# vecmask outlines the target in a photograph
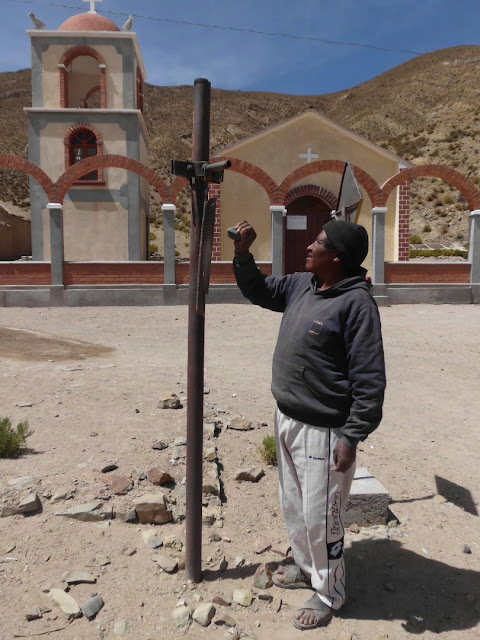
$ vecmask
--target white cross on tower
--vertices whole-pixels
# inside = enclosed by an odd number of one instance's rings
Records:
[[[311,163],[313,159],[318,159],[320,155],[313,153],[311,147],[307,147],[307,152],[303,154],[299,154],[299,158],[304,158],[307,160],[307,164]]]
[[[94,14],[98,13],[96,11],[95,4],[99,2],[103,2],[103,0],[83,0],[81,1],[86,2],[90,4],[90,8],[88,12],[90,14]]]

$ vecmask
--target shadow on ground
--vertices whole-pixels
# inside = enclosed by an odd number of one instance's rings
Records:
[[[420,634],[427,630],[435,633],[472,628],[480,621],[480,571],[457,568],[407,550],[397,541],[380,542],[371,540],[355,541],[345,553],[347,572],[347,603],[341,613],[341,618],[363,620],[403,620],[404,629],[413,634]]]

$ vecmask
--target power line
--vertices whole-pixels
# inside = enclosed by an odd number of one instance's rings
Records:
[[[107,10],[99,10],[98,13],[127,17],[130,15],[137,19],[141,19],[185,26],[227,31],[232,31],[242,33],[248,33],[256,35],[308,41],[340,46],[345,46],[365,48],[382,51],[420,55],[426,52],[404,49],[390,48],[355,42],[325,39],[314,36],[308,36],[286,33],[264,31],[251,28],[247,28],[213,24],[196,22],[184,20],[138,14],[129,14],[122,12]],[[38,4],[61,8],[67,8],[78,10],[86,8],[62,3],[36,1],[34,0],[8,0],[12,2],[31,4]]]

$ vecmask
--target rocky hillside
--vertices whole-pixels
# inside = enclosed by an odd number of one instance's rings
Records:
[[[480,46],[463,46],[436,51],[415,58],[347,91],[317,96],[294,96],[279,94],[217,90],[212,91],[211,145],[213,152],[264,128],[313,107],[345,126],[416,164],[435,162],[454,167],[480,183],[479,161],[480,109],[479,99],[480,73]],[[169,178],[169,160],[191,156],[192,90],[191,86],[163,87],[146,85],[145,115],[152,140],[150,162],[165,178]],[[412,234],[417,234],[424,241],[462,244],[467,241],[467,207],[459,193],[440,181],[428,178],[412,182]],[[30,104],[30,70],[23,70],[15,73],[0,73],[0,152],[24,156],[27,139],[27,120],[22,108]],[[28,183],[22,176],[3,171],[0,175],[0,200],[21,207],[28,207]],[[179,212],[179,223],[188,222],[188,206],[185,198]]]

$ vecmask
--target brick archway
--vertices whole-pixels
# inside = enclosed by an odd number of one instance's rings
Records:
[[[288,175],[278,187],[282,200],[284,200],[287,194],[293,186],[300,180],[316,173],[329,172],[343,174],[345,163],[339,160],[323,160],[316,161],[298,168]],[[380,188],[376,182],[371,176],[358,166],[353,166],[354,175],[359,183],[365,190],[373,206],[381,206],[382,200],[382,193]]]
[[[59,61],[60,83],[60,108],[68,108],[68,73],[67,68],[75,58],[82,56],[90,56],[99,62],[100,79],[101,108],[105,109],[107,104],[106,97],[106,65],[102,56],[94,49],[88,46],[80,45],[72,48],[66,52]]]
[[[87,158],[69,167],[60,177],[57,181],[54,186],[56,202],[62,204],[65,196],[70,187],[82,176],[96,169],[109,168],[120,168],[135,173],[144,179],[155,188],[164,203],[169,201],[168,194],[168,188],[164,181],[154,170],[135,160],[124,156],[112,154],[105,154]]]
[[[228,171],[234,171],[252,179],[260,185],[266,192],[269,198],[271,205],[278,204],[282,204],[283,198],[280,197],[278,185],[274,181],[266,172],[259,167],[248,162],[232,157],[216,157],[212,160],[216,162],[221,161],[228,160],[232,163]]]
[[[294,200],[302,196],[313,196],[323,200],[333,211],[336,207],[337,198],[334,194],[325,188],[310,184],[311,185],[303,185],[292,189],[285,195],[284,206],[287,207]]]
[[[390,178],[381,186],[382,201],[378,206],[384,206],[388,198],[393,190],[402,183],[421,177],[436,177],[443,180],[458,189],[465,198],[471,211],[480,209],[480,192],[472,182],[462,174],[454,169],[441,165],[433,165],[422,165],[403,170]]]
[[[34,178],[40,185],[46,193],[48,201],[50,202],[54,201],[54,185],[48,175],[36,165],[24,159],[6,154],[0,154],[0,168],[15,170],[26,173]]]

